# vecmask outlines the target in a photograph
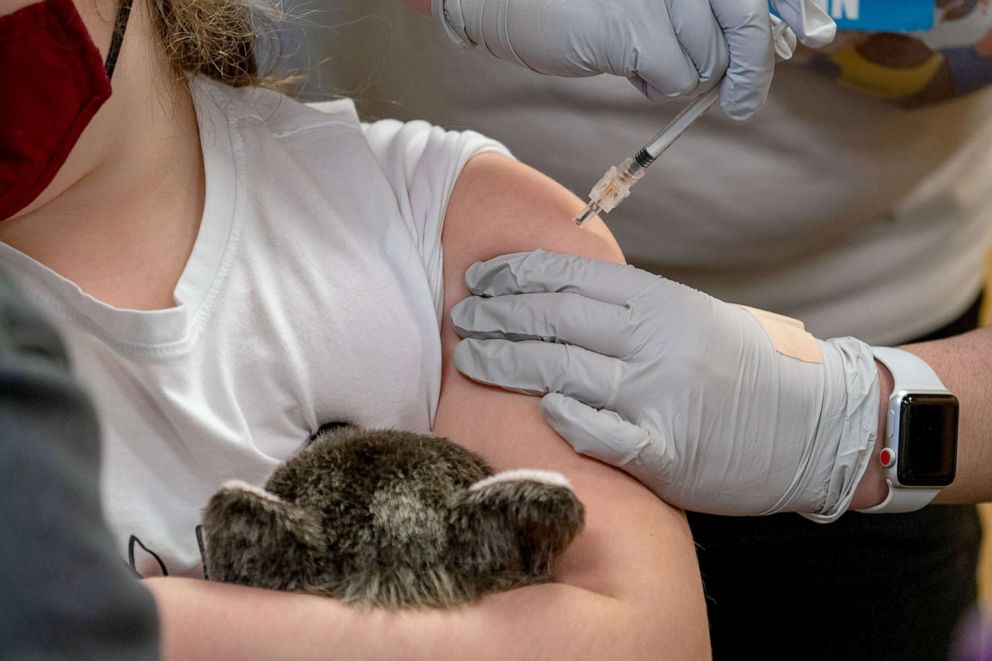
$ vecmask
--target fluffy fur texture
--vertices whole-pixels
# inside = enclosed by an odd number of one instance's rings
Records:
[[[350,427],[318,434],[311,445],[276,470],[261,490],[238,483],[227,483],[208,503],[203,521],[208,575],[210,579],[252,586],[325,595],[364,607],[407,608],[456,606],[475,601],[485,594],[548,581],[552,563],[583,527],[584,509],[563,477],[508,472],[504,478],[491,480],[492,470],[480,457],[442,438],[389,430],[367,430]]]

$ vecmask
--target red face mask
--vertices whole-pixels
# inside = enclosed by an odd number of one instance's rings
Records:
[[[116,21],[113,40],[105,63],[101,62],[99,54],[71,0],[45,0],[0,17],[0,86],[4,98],[0,105],[0,220],[9,218],[32,202],[47,186],[64,163],[83,130],[112,92],[110,82],[130,11],[131,0],[123,0]]]

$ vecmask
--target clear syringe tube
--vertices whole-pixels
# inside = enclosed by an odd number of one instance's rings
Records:
[[[574,222],[579,225],[598,212],[608,213],[629,196],[632,186],[643,177],[647,168],[691,126],[719,97],[719,81],[714,87],[688,104],[677,116],[632,157],[609,169],[591,190],[589,203]],[[776,16],[772,16],[772,35],[776,53],[776,61],[790,59],[796,46],[794,34],[790,42],[788,26]]]
[[[610,167],[589,193],[590,201],[579,216],[574,220],[579,226],[590,217],[599,213],[609,213],[630,195],[630,191],[634,184],[642,178],[647,168],[691,126],[719,97],[719,84],[709,91],[693,100],[679,114],[632,157],[626,159],[618,165]]]

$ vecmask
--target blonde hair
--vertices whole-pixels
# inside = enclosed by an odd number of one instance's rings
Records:
[[[232,86],[259,85],[277,86],[283,81],[260,73],[256,56],[257,37],[260,25],[273,25],[282,18],[282,12],[277,0],[163,0],[149,0],[158,32],[168,58],[178,72],[200,74]]]

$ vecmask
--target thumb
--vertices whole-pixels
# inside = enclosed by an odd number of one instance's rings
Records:
[[[570,443],[575,451],[624,469],[631,461],[636,459],[651,442],[651,434],[646,430],[625,420],[613,411],[596,409],[577,400],[557,393],[549,393],[541,399],[541,412],[548,425],[557,433]]]

